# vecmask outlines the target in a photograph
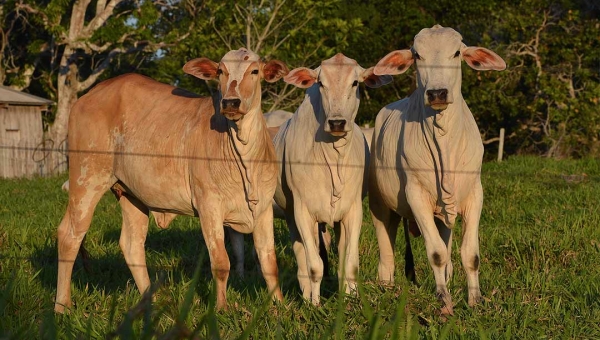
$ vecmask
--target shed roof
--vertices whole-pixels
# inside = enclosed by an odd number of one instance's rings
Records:
[[[29,105],[27,106],[49,105],[53,104],[53,101],[36,96],[18,91],[8,87],[0,86],[0,104]]]

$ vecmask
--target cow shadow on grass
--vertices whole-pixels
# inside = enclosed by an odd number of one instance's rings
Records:
[[[197,293],[202,301],[208,303],[213,287],[213,283],[209,257],[199,225],[193,228],[183,226],[174,222],[172,226],[165,230],[159,230],[152,221],[145,244],[147,264],[151,282],[161,281],[166,286],[184,284],[192,279],[197,266],[199,266],[200,275],[196,288]],[[76,290],[94,289],[108,294],[125,291],[127,287],[137,290],[131,273],[118,246],[121,227],[108,229],[93,235],[88,235],[84,243],[89,254],[88,260],[84,260],[81,253],[77,256],[73,269],[72,283]],[[255,299],[266,292],[266,285],[253,251],[252,235],[244,235],[245,247],[245,274],[243,278],[236,275],[233,269],[235,260],[231,246],[226,239],[226,244],[232,268],[228,283],[228,295],[235,293]],[[286,299],[297,300],[302,299],[297,279],[297,265],[291,246],[287,227],[283,221],[275,222],[275,238],[280,285]],[[55,292],[57,275],[57,249],[55,240],[48,240],[45,244],[35,249],[30,259],[38,274],[36,279],[47,289]],[[329,298],[337,293],[338,281],[334,266],[328,276],[324,278],[321,287],[322,298]],[[228,302],[234,302],[229,297]]]

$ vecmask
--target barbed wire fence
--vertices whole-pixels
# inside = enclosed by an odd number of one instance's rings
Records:
[[[53,153],[57,153],[66,158],[71,154],[118,155],[128,157],[159,158],[160,159],[185,159],[193,161],[214,162],[225,162],[236,163],[236,159],[232,159],[213,157],[202,157],[185,155],[125,152],[94,150],[86,150],[68,149],[65,141],[55,148],[54,143],[50,140],[46,140],[35,148],[0,145],[0,150],[5,149],[16,151],[33,151],[34,162],[42,162],[46,159]],[[544,173],[542,178],[537,179],[546,183],[559,183],[576,184],[586,182],[600,182],[600,174],[572,173]],[[328,166],[327,164],[316,162],[295,162],[296,165],[309,166]],[[17,258],[0,254],[0,260],[11,258],[30,262],[31,258],[27,257]],[[458,174],[478,173],[475,172],[457,169],[451,169],[447,171]],[[178,266],[169,266],[165,267],[157,266],[152,266],[156,270],[172,270]],[[481,175],[508,175],[500,171],[491,173],[484,171]],[[276,160],[264,160],[250,160],[250,162],[256,162],[260,163],[271,162],[280,163]],[[414,169],[405,169],[405,171],[415,171],[420,172],[424,171],[433,172],[433,169]],[[358,164],[347,164],[341,166],[348,167],[362,168],[365,166]],[[0,234],[0,243],[5,243],[6,235]],[[386,167],[385,170],[397,170],[397,167]],[[514,176],[525,175],[525,173],[521,174],[510,173],[510,176]],[[189,261],[194,260],[190,257],[182,260]],[[65,172],[67,168],[65,161],[64,166]],[[535,179],[529,178],[530,181]]]
[[[43,161],[49,158],[51,153],[56,153],[66,158],[56,167],[47,172],[48,175],[63,173],[68,171],[68,156],[74,154],[107,155],[148,158],[171,159],[180,159],[198,161],[236,163],[236,160],[224,157],[196,156],[189,155],[149,153],[139,152],[128,152],[101,150],[68,149],[66,141],[61,142],[57,148],[53,148],[53,140],[46,139],[36,147],[28,147],[5,145],[0,145],[0,150],[23,151],[33,151],[32,160],[38,163],[43,163]],[[329,166],[328,164],[317,162],[285,162],[291,164],[309,166]],[[457,169],[445,169],[444,172],[457,174],[478,173],[478,171],[475,172]],[[254,160],[244,160],[252,163],[269,163],[280,164],[277,160],[256,159]],[[402,170],[408,172],[433,172],[433,169],[421,168],[409,168]],[[365,166],[358,164],[345,164],[338,166],[350,168],[362,168]],[[495,137],[488,141],[483,141],[484,144],[501,141],[501,137]],[[396,170],[399,168],[395,167],[380,167],[380,169],[389,170]],[[586,174],[585,176],[589,179],[600,176]],[[45,173],[39,173],[43,178]],[[501,158],[500,152],[497,158]]]

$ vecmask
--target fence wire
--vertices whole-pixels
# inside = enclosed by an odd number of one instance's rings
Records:
[[[27,151],[32,151],[41,152],[47,155],[52,152],[59,153],[67,157],[73,154],[106,155],[132,157],[167,159],[174,159],[194,161],[229,163],[238,164],[235,158],[200,156],[170,154],[144,153],[113,151],[72,149],[37,147],[33,148],[27,147],[0,145],[0,150]],[[592,180],[596,181],[600,179],[600,174],[560,174],[556,176],[568,182],[580,182],[586,180]],[[329,167],[330,165],[324,162],[318,162],[286,161],[285,163],[290,165],[324,167]],[[453,169],[443,169],[444,173],[459,174],[465,174],[490,173],[488,172],[473,171]],[[254,159],[245,160],[245,162],[261,164],[280,164],[283,162],[278,160]],[[403,172],[436,172],[437,170],[433,168],[404,168]],[[358,168],[362,169],[366,165],[356,164],[336,164],[336,167],[343,168]],[[399,166],[378,166],[377,168],[383,170],[398,170]]]

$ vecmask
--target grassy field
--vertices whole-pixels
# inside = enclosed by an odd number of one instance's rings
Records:
[[[281,286],[286,299],[284,304],[272,304],[247,246],[246,278],[242,280],[232,275],[228,289],[229,310],[214,313],[209,260],[196,218],[178,217],[168,230],[159,230],[152,221],[146,245],[148,266],[153,281],[162,283],[156,289],[154,304],[141,299],[118,246],[121,218],[118,202],[108,193],[98,207],[85,244],[91,256],[89,272],[85,270],[79,258],[75,265],[72,285],[75,308],[67,315],[54,315],[53,310],[57,265],[55,233],[66,206],[67,196],[60,188],[66,177],[26,180],[0,180],[0,338],[44,339],[65,338],[83,339],[120,337],[130,339],[219,338],[286,339],[327,338],[350,339],[411,338],[600,339],[600,160],[558,161],[527,157],[513,157],[500,164],[484,163],[483,178],[485,200],[480,229],[481,260],[480,279],[485,302],[473,309],[467,308],[466,279],[459,260],[460,226],[456,227],[454,241],[454,277],[449,287],[455,303],[455,315],[445,320],[439,314],[440,303],[435,299],[433,274],[427,262],[422,238],[412,239],[419,287],[410,284],[402,275],[404,242],[400,232],[397,244],[397,273],[395,287],[383,287],[376,282],[378,250],[370,217],[366,209],[360,247],[360,287],[358,295],[341,298],[337,292],[337,278],[333,269],[322,284],[323,304],[317,308],[302,301],[297,283],[295,262],[284,222],[277,220],[275,225]],[[332,268],[336,268],[337,256],[331,253]]]

